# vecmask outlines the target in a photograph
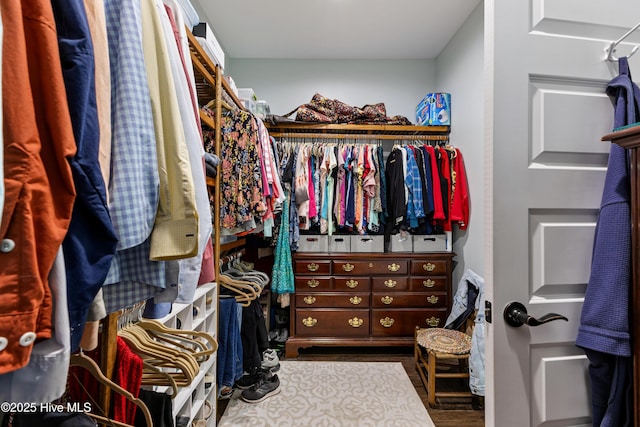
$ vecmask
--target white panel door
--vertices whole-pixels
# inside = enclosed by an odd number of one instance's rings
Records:
[[[605,92],[606,85],[617,73],[617,64],[604,62],[604,48],[640,21],[640,3],[636,0],[485,0],[486,136],[487,148],[486,171],[487,197],[485,209],[487,241],[485,279],[487,284],[486,299],[492,303],[492,323],[487,324],[486,371],[486,425],[501,427],[552,426],[591,426],[590,385],[587,371],[588,360],[575,344],[584,294],[589,277],[594,230],[605,176],[609,145],[599,139],[612,130],[613,108]],[[503,319],[503,309],[511,301],[521,302],[532,316],[538,318],[548,313],[559,313],[569,318],[533,327],[510,327]],[[640,61],[633,56],[630,62],[632,72],[640,76]],[[627,40],[640,42],[640,31]],[[630,51],[629,44],[618,49],[622,53]]]

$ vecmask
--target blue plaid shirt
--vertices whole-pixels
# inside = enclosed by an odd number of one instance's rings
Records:
[[[418,228],[418,218],[425,218],[425,215],[422,198],[422,183],[420,174],[413,150],[408,147],[404,147],[407,157],[407,171],[405,181],[405,185],[409,191],[409,195],[407,203],[407,214],[409,222],[409,226],[412,228]]]
[[[141,2],[134,0],[105,0],[105,7],[111,71],[112,103],[112,138],[111,179],[109,186],[109,204],[111,217],[119,240],[118,249],[104,287],[104,298],[108,313],[151,297],[166,288],[165,263],[161,261],[149,261],[150,248],[148,239],[154,224],[159,198],[159,183],[155,135],[142,47]]]

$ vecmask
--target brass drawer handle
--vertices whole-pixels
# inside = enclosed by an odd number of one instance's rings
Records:
[[[307,285],[312,288],[319,286],[320,281],[313,279],[307,281]]]
[[[315,263],[311,263],[307,265],[307,269],[312,272],[314,272],[318,270],[319,269],[319,265]]]
[[[353,319],[349,319],[348,321],[349,325],[355,328],[362,326],[363,322],[364,323],[363,319],[362,319],[355,317]]]
[[[385,286],[389,288],[393,288],[397,285],[397,281],[393,280],[386,280],[384,283]]]
[[[400,269],[400,265],[393,263],[387,266],[387,267],[389,271],[394,272],[398,271]]]
[[[426,263],[428,264],[423,264],[423,269],[430,272],[434,270],[436,266],[436,265],[430,262]]]
[[[316,302],[316,298],[312,296],[307,296],[305,297],[304,298],[304,302],[307,304],[311,305],[315,303]]]
[[[387,305],[390,305],[393,301],[393,297],[389,296],[385,296],[381,298],[381,302]]]
[[[355,297],[351,297],[349,301],[354,305],[358,305],[362,302],[362,298],[357,296],[353,296]]]
[[[311,317],[307,317],[307,318],[302,319],[303,326],[304,325],[308,327],[312,327],[316,325],[317,323],[317,319]]]
[[[352,289],[356,288],[358,286],[359,282],[356,280],[351,279],[346,282],[346,286]]]
[[[383,327],[388,328],[392,326],[395,322],[396,321],[392,318],[386,317],[382,319],[380,319],[380,323]]]
[[[435,281],[431,279],[426,279],[428,280],[423,281],[423,285],[428,288],[431,288],[435,286]]]
[[[431,318],[427,318],[426,321],[426,322],[429,326],[434,327],[438,326],[440,322],[440,319],[433,316]]]
[[[349,263],[342,265],[342,269],[347,272],[351,272],[355,267],[355,266]]]
[[[436,304],[438,302],[439,298],[438,296],[432,295],[427,298],[427,301],[432,304]]]

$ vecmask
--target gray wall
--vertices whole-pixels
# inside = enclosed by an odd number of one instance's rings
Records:
[[[233,77],[237,87],[252,87],[259,98],[269,101],[272,113],[282,115],[309,101],[316,91],[329,98],[336,98],[352,105],[360,106],[370,103],[385,102],[388,115],[402,114],[415,123],[415,106],[426,93],[435,91],[452,93],[452,122],[451,143],[460,148],[464,156],[471,200],[471,220],[467,231],[454,231],[454,250],[457,254],[457,265],[454,271],[454,289],[466,268],[470,268],[480,275],[484,273],[483,254],[484,244],[483,215],[484,186],[483,111],[484,107],[483,68],[483,5],[481,2],[436,60],[296,60],[274,59],[227,59],[225,74]]]
[[[468,267],[483,277],[484,267],[484,154],[484,111],[483,60],[484,6],[482,2],[474,11],[438,57],[436,63],[437,91],[451,93],[451,143],[460,149],[464,156],[469,186],[471,213],[471,219],[467,230],[458,230],[454,226],[453,249],[458,256],[454,259],[459,263],[454,272],[454,288],[463,273]]]
[[[273,114],[283,115],[308,102],[316,92],[333,99],[338,99],[350,105],[359,106],[381,102],[385,103],[388,115],[403,115],[415,124],[415,107],[426,93],[433,90],[435,86],[435,60],[299,60],[277,59],[230,59],[225,68],[225,74],[231,76],[238,87],[248,87],[253,88],[258,98],[268,101]]]

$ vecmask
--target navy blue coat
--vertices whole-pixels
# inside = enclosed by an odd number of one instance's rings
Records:
[[[108,211],[105,186],[98,161],[99,145],[99,128],[96,101],[94,52],[83,0],[51,0],[57,29],[60,54],[68,103],[78,154],[70,161],[77,195],[68,232],[63,242],[71,333],[71,350],[75,351],[78,347],[90,305],[104,282],[116,250],[117,238]]]
[[[612,143],[609,157],[608,166],[594,241],[590,279],[587,287],[576,344],[584,349],[590,361],[589,369],[592,386],[592,396],[593,426],[622,427],[632,425],[631,385],[632,373],[629,314],[629,296],[632,277],[631,260],[631,193],[627,150]],[[615,113],[614,128],[637,122],[640,91],[631,79],[627,59],[623,57],[619,61],[620,74],[608,84],[607,93],[614,98]]]

